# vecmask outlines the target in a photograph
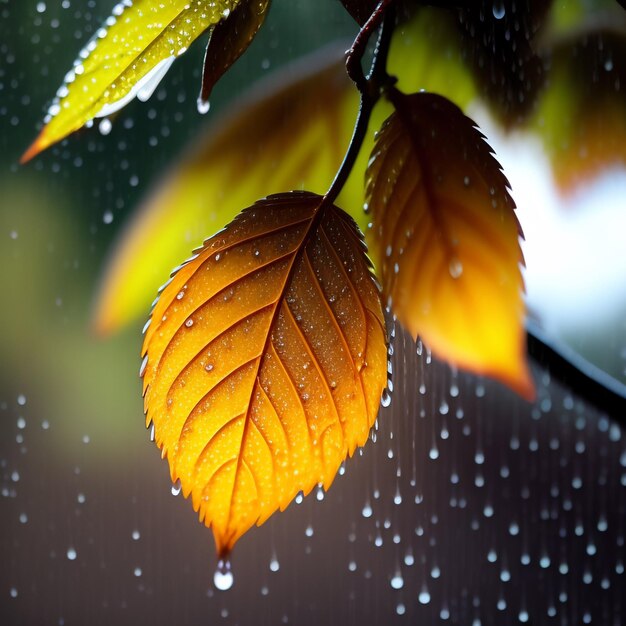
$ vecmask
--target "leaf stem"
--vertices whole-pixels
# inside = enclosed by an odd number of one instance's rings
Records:
[[[346,67],[348,74],[355,84],[360,93],[360,105],[352,137],[342,163],[328,191],[324,197],[324,205],[332,204],[340,193],[354,166],[366,135],[372,111],[384,88],[390,83],[396,81],[387,74],[386,68],[388,52],[395,21],[395,13],[392,5],[395,0],[381,0],[375,10],[359,32],[347,54]],[[361,63],[368,42],[374,30],[382,23],[370,70],[367,76],[364,76]]]

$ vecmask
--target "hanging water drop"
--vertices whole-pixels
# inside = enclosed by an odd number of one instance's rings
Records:
[[[180,494],[182,487],[180,479],[177,479],[175,483],[171,486],[171,492],[173,496],[177,496]]]
[[[214,576],[214,584],[217,589],[221,591],[225,591],[231,588],[234,582],[234,577],[231,568],[230,560],[225,559],[219,559]]]
[[[384,389],[381,398],[381,406],[386,408],[390,406],[391,402],[391,395],[388,389]]]
[[[197,107],[198,113],[204,115],[208,113],[210,109],[210,102],[199,97],[197,100]]]

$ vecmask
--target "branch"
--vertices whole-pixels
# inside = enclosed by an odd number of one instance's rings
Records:
[[[341,191],[353,168],[366,135],[372,111],[381,94],[381,90],[388,84],[395,81],[386,72],[387,57],[392,34],[395,23],[395,13],[392,6],[394,0],[381,0],[376,9],[359,32],[347,54],[346,67],[349,76],[355,83],[361,95],[359,111],[352,137],[343,161],[329,189],[324,198],[325,203],[333,203]],[[366,78],[363,74],[361,61],[368,42],[375,29],[381,24],[382,23],[371,67]]]
[[[580,396],[601,410],[605,411],[623,426],[626,424],[626,386],[584,358],[574,350],[563,344],[551,338],[536,324],[528,319],[526,323],[527,335],[527,342],[529,355],[549,371],[550,375],[557,379],[574,393]]]

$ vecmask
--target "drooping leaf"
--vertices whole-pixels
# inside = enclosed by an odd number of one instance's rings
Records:
[[[533,388],[525,360],[523,285],[520,266],[523,261],[519,243],[521,230],[514,213],[514,203],[508,192],[508,183],[484,138],[469,119],[453,104],[441,96],[423,93],[406,96],[394,91],[392,98],[396,111],[384,124],[378,136],[367,174],[367,200],[372,220],[371,247],[382,278],[383,290],[400,322],[415,336],[419,335],[437,355],[459,366],[498,378],[526,397],[532,397]]]
[[[44,129],[22,157],[22,162],[26,162],[40,152],[96,118],[110,115],[135,97],[144,100],[150,96],[175,59],[186,51],[189,45],[206,30],[216,25],[236,7],[240,0],[170,0],[163,2],[155,0],[122,0],[116,6],[107,21],[80,53],[47,113]]]
[[[218,23],[211,32],[204,60],[202,85],[199,100],[199,107],[207,107],[210,95],[216,83],[233,64],[247,49],[265,20],[271,0],[241,0],[227,19]]]
[[[258,198],[287,189],[308,189],[321,194],[327,190],[348,146],[358,106],[358,97],[335,53],[332,63],[328,62],[328,51],[322,51],[321,56],[304,58],[261,84],[230,110],[226,116],[216,117],[186,158],[181,161],[147,199],[123,234],[106,268],[97,298],[94,325],[100,333],[110,332],[145,312],[164,276],[203,238],[218,231],[237,214],[242,206],[249,206]],[[356,186],[362,188],[362,170]],[[355,204],[360,211],[362,199]]]
[[[341,44],[302,59],[264,80],[232,108],[227,116],[215,117],[185,158],[175,165],[159,186],[151,192],[122,233],[104,270],[94,311],[94,324],[99,333],[110,333],[145,313],[162,279],[197,242],[221,228],[235,216],[242,206],[248,206],[258,198],[287,189],[305,188],[323,194],[328,188],[348,146],[358,109],[358,94],[346,74],[342,56],[345,46]],[[411,22],[399,25],[395,32],[389,56],[388,69],[399,78],[398,86],[405,91],[424,89],[447,95],[461,106],[466,105],[477,95],[470,72],[464,65],[460,49],[454,39],[455,29],[446,12],[426,7],[419,11]],[[391,113],[393,107],[385,100],[381,100],[372,114],[369,132],[354,169],[339,198],[339,206],[345,206],[364,230],[368,223],[362,208],[364,201],[363,177],[372,148],[374,132]]]
[[[263,523],[276,509],[284,509],[300,490],[307,494],[318,482],[328,489],[342,461],[364,442],[375,419],[386,380],[387,364],[386,339],[379,294],[374,284],[359,232],[353,220],[336,206],[323,206],[321,197],[311,193],[295,192],[266,198],[241,213],[225,230],[210,238],[191,260],[180,268],[160,295],[145,335],[143,364],[146,420],[154,424],[157,444],[169,461],[172,480],[180,480],[185,497],[190,495],[202,521],[213,529],[218,555],[223,558],[251,525]]]

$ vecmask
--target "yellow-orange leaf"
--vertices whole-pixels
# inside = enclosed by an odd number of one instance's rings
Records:
[[[181,55],[198,36],[224,19],[237,5],[240,0],[168,0],[164,2],[157,0],[123,0],[117,4],[108,20],[81,52],[73,67],[66,76],[65,83],[59,90],[46,118],[46,125],[21,160],[25,162],[49,146],[59,141],[97,117],[103,117],[112,113],[136,96],[142,99],[148,98],[175,58]]]
[[[415,336],[419,335],[438,356],[469,370],[499,378],[525,397],[531,397],[534,390],[525,359],[523,284],[520,267],[523,262],[519,241],[521,230],[514,212],[514,203],[508,192],[508,184],[482,135],[454,104],[439,95],[423,93],[407,96],[395,91],[390,95],[396,110],[383,126],[378,136],[367,173],[367,199],[373,222],[371,246],[382,276],[383,290],[400,322]]]
[[[241,213],[224,231],[207,240],[197,254],[177,271],[158,299],[145,335],[143,364],[146,420],[154,424],[156,441],[169,461],[172,480],[180,480],[184,496],[190,495],[202,521],[213,530],[218,554],[223,558],[251,525],[263,523],[276,509],[284,509],[300,490],[306,494],[319,482],[328,489],[342,461],[364,442],[375,419],[386,380],[387,364],[386,340],[379,294],[374,284],[357,226],[347,214],[312,193],[295,192],[266,198]]]

